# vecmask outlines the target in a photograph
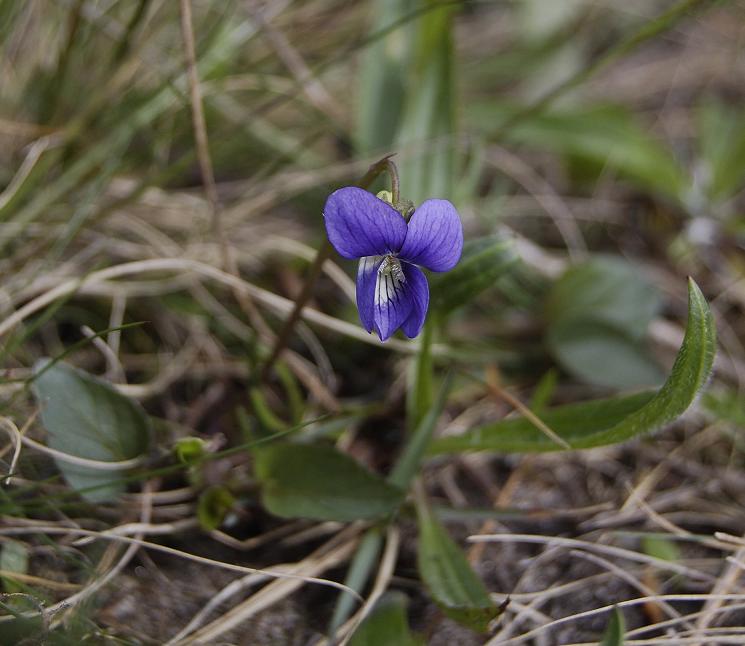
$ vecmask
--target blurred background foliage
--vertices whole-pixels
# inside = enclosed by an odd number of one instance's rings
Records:
[[[0,0],[0,420],[8,436],[0,451],[0,577],[3,587],[0,643],[213,643],[300,643],[334,634],[355,644],[476,643],[622,643],[616,635],[658,636],[661,622],[683,616],[673,635],[743,639],[741,615],[707,593],[740,594],[736,566],[722,558],[737,549],[714,533],[743,534],[743,259],[745,188],[745,62],[742,49],[745,5],[737,0],[514,0],[510,1],[162,0]],[[325,263],[307,311],[269,380],[259,375],[324,236],[321,213],[328,192],[359,180],[371,163],[394,151],[405,199],[448,198],[461,212],[467,240],[462,263],[452,274],[433,276],[431,317],[419,341],[379,343],[357,325],[352,266],[336,257]],[[551,536],[619,546],[638,559],[623,577],[616,563],[558,557]],[[390,590],[373,609],[327,586],[279,578],[267,584],[254,567],[343,581],[366,596]],[[610,615],[611,605],[640,596],[696,593],[695,606],[650,601]],[[504,532],[534,537],[523,543],[466,543],[465,536]],[[161,552],[90,538],[104,531],[160,544]],[[694,402],[687,416],[656,437],[608,446],[656,429],[682,414]],[[711,378],[715,332],[703,297],[691,275],[713,307],[720,349]],[[550,620],[607,607],[604,611],[554,627]],[[544,419],[558,440],[537,428],[530,415]],[[568,446],[605,448],[532,455]]]

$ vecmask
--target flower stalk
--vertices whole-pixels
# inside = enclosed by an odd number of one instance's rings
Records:
[[[262,369],[261,378],[264,382],[269,379],[273,367],[290,340],[303,308],[307,303],[320,276],[323,264],[330,256],[333,248],[330,242],[326,240],[317,252],[309,271],[301,292],[295,301],[293,309],[281,329],[277,336],[271,352]],[[366,173],[355,186],[367,190],[382,173],[387,172],[391,180],[391,191],[394,203],[397,203],[400,198],[400,188],[398,172],[390,154],[372,164]]]

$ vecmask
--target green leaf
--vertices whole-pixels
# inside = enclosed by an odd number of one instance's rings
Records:
[[[670,375],[664,385],[656,392],[645,392],[556,407],[541,415],[541,419],[573,448],[588,448],[621,442],[642,434],[654,431],[676,419],[689,407],[710,375],[716,348],[716,335],[711,312],[697,285],[689,278],[689,312],[685,335]],[[432,443],[429,453],[436,454],[472,451],[531,452],[552,451],[560,448],[525,418],[517,417],[474,428],[459,436],[442,438]]]
[[[410,55],[412,36],[411,23],[406,23],[386,33],[368,48],[363,57],[360,74],[357,128],[357,148],[360,153],[366,154],[389,147],[393,143],[402,113],[406,89],[405,69]],[[372,34],[379,33],[389,29],[412,11],[418,0],[379,0],[373,4],[376,16]]]
[[[392,591],[385,594],[377,603],[372,611],[355,632],[349,642],[349,646],[423,646],[424,641],[412,634],[409,628],[406,614],[408,602],[406,595],[396,591]]]
[[[434,368],[431,348],[434,323],[431,316],[424,324],[421,334],[418,340],[418,352],[410,364],[408,376],[409,385],[406,396],[407,416],[407,427],[411,430],[415,430],[430,409],[431,409],[434,396]]]
[[[231,510],[235,503],[235,499],[229,490],[223,486],[215,485],[207,488],[199,497],[197,508],[197,517],[201,527],[208,531],[214,530],[220,526],[224,519],[227,513]]]
[[[452,26],[453,5],[441,3],[437,0],[420,0],[420,4],[428,9],[416,22],[415,46],[410,67],[407,72],[406,86],[407,90],[401,126],[397,139],[398,147],[402,151],[421,149],[403,158],[400,165],[402,197],[412,200],[417,204],[430,197],[447,197],[452,195],[455,172],[455,155],[451,137],[455,132],[455,93],[453,85],[453,59]]]
[[[10,540],[6,540],[2,545],[0,549],[0,570],[7,573],[15,573],[26,574],[28,570],[29,553],[25,544],[18,541]],[[11,593],[16,592],[20,592],[24,589],[16,583],[12,576],[7,576],[3,575],[3,586],[6,592]]]
[[[623,646],[624,642],[625,624],[624,616],[618,607],[614,607],[612,615],[605,632],[600,646]]]
[[[640,393],[565,405],[549,409],[539,418],[574,448],[587,448],[610,442],[595,443],[593,438],[617,426],[652,400],[653,393]],[[471,429],[461,435],[441,438],[432,442],[430,454],[455,453],[465,451],[532,452],[553,451],[561,448],[524,417],[514,417]]]
[[[555,392],[558,381],[558,371],[551,367],[541,378],[534,390],[530,400],[529,406],[532,412],[540,415],[549,404]]]
[[[674,541],[667,538],[655,535],[647,535],[642,538],[642,548],[645,553],[657,559],[669,561],[674,563],[681,561],[681,553],[678,547]]]
[[[344,585],[360,594],[367,583],[373,570],[379,562],[379,558],[383,541],[383,536],[380,525],[375,525],[366,531],[359,543],[350,564],[344,581]],[[343,625],[357,605],[357,600],[350,592],[343,592],[339,595],[329,627],[328,633],[333,634]]]
[[[662,371],[643,344],[631,338],[620,330],[596,321],[577,320],[563,322],[550,328],[546,338],[547,344],[554,358],[570,373],[587,383],[599,386],[617,389],[655,386],[659,384],[665,379]]]
[[[718,102],[710,100],[702,105],[698,114],[701,153],[705,164],[704,175],[704,182],[709,198],[716,200],[726,199],[741,189],[745,178],[745,129],[743,125],[745,118],[745,111],[741,108],[730,107]]]
[[[707,412],[717,419],[745,429],[745,398],[740,392],[733,389],[720,389],[713,391],[708,391],[702,398],[702,403]]]
[[[255,473],[262,486],[262,498],[264,506],[272,513],[281,517],[344,521],[381,518],[395,511],[403,500],[403,491],[367,470],[348,456],[327,445],[276,443],[255,452]]]
[[[40,601],[29,595],[18,593],[4,594],[0,600],[0,646],[15,646],[19,644],[44,644],[47,630],[41,611],[42,606]]]
[[[453,270],[447,273],[434,275],[431,280],[432,308],[444,313],[449,312],[472,301],[482,292],[491,287],[518,259],[513,242],[497,236],[487,236],[465,242],[461,259]]]
[[[48,359],[38,361],[34,368],[33,392],[41,409],[41,420],[48,433],[48,443],[51,448],[76,457],[103,462],[115,462],[129,460],[142,455],[148,450],[151,434],[150,420],[138,404],[121,394],[108,383],[63,362],[50,363]],[[57,465],[68,483],[87,501],[96,502],[111,500],[124,491],[121,471],[97,469],[93,467],[76,465],[56,457]]]
[[[445,378],[432,406],[430,408],[410,435],[402,452],[390,474],[388,481],[402,490],[407,490],[418,471],[430,443],[435,427],[445,405],[448,393],[452,384],[453,373],[448,373]]]
[[[649,324],[661,309],[661,298],[657,290],[647,282],[631,264],[621,258],[601,255],[569,268],[553,285],[546,301],[546,317],[551,322],[582,319],[593,319],[627,332],[631,338],[643,338]]]
[[[471,568],[464,554],[450,537],[445,529],[423,501],[417,503],[417,514],[419,533],[418,564],[419,574],[433,599],[449,617],[470,628],[479,632],[487,632],[489,625],[501,612],[491,599],[482,582]]]
[[[534,114],[521,120],[504,135],[508,142],[529,146],[540,151],[549,151],[591,162],[599,169],[608,168],[615,169],[638,185],[664,195],[680,200],[686,195],[690,181],[667,147],[657,141],[641,127],[627,110],[617,106],[597,105],[588,107],[570,107]],[[503,123],[525,108],[501,105],[491,101],[469,106],[469,115],[473,123],[481,124],[485,132],[500,132]]]
[[[271,409],[260,387],[254,386],[249,389],[249,396],[252,406],[252,410],[261,427],[263,434],[274,432],[278,432],[286,429],[288,425],[279,418]]]
[[[547,334],[546,341],[549,349],[558,362],[570,373],[589,383],[612,388],[626,388],[657,385],[663,381],[662,372],[643,344],[643,338],[651,321],[661,308],[661,300],[657,291],[626,261],[608,256],[599,256],[569,269],[552,286],[546,301]]]

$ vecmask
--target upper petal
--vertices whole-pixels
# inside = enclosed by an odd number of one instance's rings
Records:
[[[461,256],[463,244],[463,233],[460,218],[455,208],[449,201],[440,199],[431,199],[425,201],[418,207],[408,223],[408,232],[399,253],[401,259],[420,265],[437,272],[448,271],[456,265]]]
[[[324,219],[329,240],[340,255],[346,258],[360,258],[364,256],[384,255],[400,249],[406,237],[407,225],[401,214],[388,204],[367,191],[356,187],[346,187],[337,190],[328,197],[324,209]]]
[[[364,328],[369,332],[372,332],[374,328],[374,302],[378,272],[382,262],[383,258],[379,256],[367,256],[360,259],[358,269],[356,287],[356,300],[360,318]]]
[[[412,302],[412,309],[409,316],[402,325],[402,329],[408,338],[415,338],[420,332],[425,320],[429,302],[429,291],[427,279],[419,268],[413,265],[407,263],[403,263],[403,268],[407,281],[407,290]]]

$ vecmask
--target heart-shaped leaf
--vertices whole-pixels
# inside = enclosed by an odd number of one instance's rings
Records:
[[[553,326],[548,332],[546,341],[553,355],[560,364],[579,379],[591,384],[616,389],[624,389],[656,386],[663,382],[664,374],[643,343],[635,340],[621,330],[593,320],[569,320]]]
[[[631,265],[621,259],[608,256],[599,256],[572,267],[552,285],[546,304],[547,333],[546,340],[549,349],[558,362],[568,371],[585,382],[612,388],[628,388],[658,386],[663,380],[663,373],[642,343],[649,324],[661,307],[660,295]]]
[[[34,369],[35,376],[32,389],[41,409],[41,420],[48,433],[48,444],[51,448],[74,457],[101,462],[115,462],[126,461],[142,455],[147,451],[151,434],[150,420],[138,404],[121,394],[108,383],[85,372],[59,361],[52,364],[46,359],[38,361]],[[103,469],[75,464],[60,458],[56,458],[57,465],[68,483],[88,501],[97,502],[111,500],[125,490],[121,470]]]
[[[403,501],[403,491],[392,485],[364,468],[350,457],[327,445],[315,444],[276,443],[255,452],[255,473],[262,486],[262,502],[271,513],[282,517],[340,521],[381,518],[393,512]]]
[[[600,255],[569,268],[553,285],[546,301],[546,318],[551,323],[569,320],[594,320],[627,333],[632,339],[640,339],[645,335],[649,324],[661,309],[661,297],[657,290],[645,280],[633,266],[621,258],[608,255]]]

